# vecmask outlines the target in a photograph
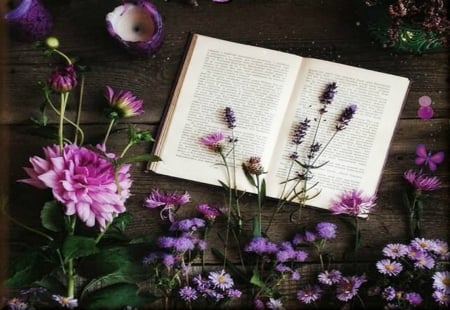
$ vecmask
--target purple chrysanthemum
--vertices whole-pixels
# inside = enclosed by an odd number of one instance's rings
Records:
[[[411,170],[407,170],[404,174],[404,178],[417,190],[422,191],[433,191],[437,190],[441,188],[441,183],[437,176],[428,176],[424,174],[420,170],[419,172],[409,169]]]
[[[320,237],[321,237],[325,239],[332,239],[336,237],[336,230],[337,226],[335,224],[327,222],[321,222],[316,225],[316,230]]]
[[[297,291],[297,299],[305,304],[309,304],[318,300],[321,296],[322,291],[318,285],[309,285],[309,284]]]
[[[305,120],[301,122],[300,122],[294,127],[293,134],[292,142],[296,145],[300,145],[303,141],[306,135],[307,131],[310,126],[310,120],[306,118],[305,119]]]
[[[356,105],[351,105],[347,107],[346,107],[342,113],[336,125],[336,130],[340,131],[341,130],[346,129],[350,121],[353,117],[356,111],[357,107]]]
[[[324,272],[319,273],[318,277],[318,281],[323,284],[328,285],[339,283],[342,277],[342,273],[338,270],[332,269],[334,270],[327,271],[329,270],[322,271]]]
[[[97,152],[78,145],[66,144],[61,151],[57,145],[49,146],[44,148],[44,158],[36,156],[29,158],[33,168],[23,168],[31,178],[18,180],[39,188],[51,188],[54,198],[65,206],[65,214],[70,216],[76,214],[88,227],[92,227],[97,222],[101,230],[105,229],[106,223],[111,222],[115,216],[126,211],[124,203],[130,195],[131,180],[129,171],[130,165],[126,164],[117,169],[112,163]],[[101,146],[97,147],[102,150]]]
[[[175,192],[167,193],[160,192],[158,189],[152,189],[149,195],[144,202],[144,206],[148,208],[152,208],[163,207],[160,213],[162,219],[166,219],[168,218],[170,222],[174,222],[173,213],[175,208],[184,205],[190,201],[190,196],[188,192],[186,192],[183,194],[179,194]]]
[[[376,266],[378,270],[381,274],[384,274],[390,276],[395,276],[399,274],[403,269],[403,267],[401,263],[394,261],[389,260],[391,259],[382,259],[376,263]]]
[[[336,292],[336,296],[338,300],[345,301],[345,302],[350,300],[359,293],[358,292],[358,291],[361,286],[366,280],[364,276],[353,276],[349,277],[342,277],[338,284],[337,283]]]
[[[208,278],[210,280],[214,287],[217,287],[223,290],[229,289],[233,287],[234,283],[234,282],[230,275],[223,270],[219,271],[213,271],[209,273]]]
[[[200,138],[201,143],[206,146],[212,150],[216,152],[220,152],[222,148],[222,143],[225,139],[225,135],[221,132],[220,131],[218,132],[214,132]]]
[[[52,295],[52,298],[56,301],[64,308],[70,308],[70,309],[78,307],[78,300],[72,297],[67,297],[59,295]]]
[[[63,93],[68,92],[75,88],[77,84],[77,77],[76,72],[73,65],[70,64],[63,67],[59,67],[54,70],[51,74],[48,80],[49,85],[52,90],[58,93]]]
[[[179,294],[182,299],[187,302],[190,302],[196,300],[198,296],[197,297],[197,293],[195,289],[189,286],[185,286],[179,290]]]
[[[363,196],[362,192],[357,190],[352,190],[343,192],[338,199],[333,201],[331,205],[330,210],[335,214],[347,214],[353,216],[368,215],[376,205],[375,202],[375,196]]]
[[[105,96],[108,102],[109,106],[107,113],[111,118],[126,118],[135,116],[143,114],[144,110],[142,109],[143,103],[143,99],[137,99],[130,91],[118,90],[113,90],[110,86],[106,86]]]
[[[396,243],[394,244],[388,244],[384,247],[382,251],[385,256],[391,258],[395,259],[396,258],[402,257],[406,255],[408,251],[408,247],[407,246],[403,244]]]

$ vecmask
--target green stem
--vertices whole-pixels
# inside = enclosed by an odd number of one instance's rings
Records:
[[[74,297],[75,289],[75,280],[74,263],[73,258],[72,258],[68,260],[67,269],[67,297]],[[76,219],[75,215],[68,218],[70,219],[69,220],[68,235],[73,236],[75,231]]]
[[[80,87],[80,91],[78,105],[76,120],[76,124],[75,125],[78,130],[76,130],[74,140],[75,144],[78,144],[78,134],[79,132],[81,136],[80,140],[79,145],[83,145],[84,140],[84,136],[83,132],[80,128],[80,120],[81,116],[83,99],[84,89],[84,79],[85,81],[84,75],[81,75]]]
[[[112,129],[116,122],[116,120],[114,117],[110,122],[106,133],[103,141],[103,145],[106,145],[106,143],[108,139]]]
[[[123,158],[128,151],[134,144],[133,142],[129,142],[124,149],[120,155],[119,158]]]
[[[64,135],[63,131],[64,123],[64,116],[67,102],[68,96],[69,93],[61,93],[60,97],[61,103],[60,111],[58,137],[60,150],[62,154],[62,152],[64,144]]]
[[[227,257],[228,243],[229,239],[229,235],[231,220],[232,199],[232,193],[231,182],[231,178],[229,169],[226,158],[222,151],[219,152],[219,153],[224,163],[226,172],[228,187],[228,192],[229,198],[228,196],[229,203],[228,207],[227,224],[227,225],[224,248],[224,257],[223,268],[225,269]]]
[[[263,199],[260,186],[261,186],[260,183],[259,175],[256,175],[256,184],[258,195],[258,220],[257,218],[258,224],[258,236],[261,236],[262,234],[262,201]]]
[[[53,51],[61,56],[66,60],[69,65],[73,64],[72,63],[71,59],[66,55],[62,52],[57,49],[53,49]]]

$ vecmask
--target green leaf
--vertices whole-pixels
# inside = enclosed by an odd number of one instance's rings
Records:
[[[68,262],[68,260],[75,258],[83,257],[91,255],[97,253],[99,250],[96,245],[96,242],[94,238],[85,237],[81,236],[68,236],[65,240],[62,248],[62,252],[64,260],[64,262]]]
[[[243,162],[242,166],[244,173],[248,181],[252,186],[257,187],[256,183],[252,175],[252,173],[251,175]]]
[[[54,232],[59,232],[64,230],[65,225],[64,218],[64,214],[61,205],[55,200],[49,201],[45,203],[42,209],[40,214],[41,220],[42,225],[47,229]]]
[[[83,299],[89,292],[93,292],[97,288],[101,287],[105,287],[117,284],[125,284],[123,283],[133,284],[135,283],[135,279],[129,275],[125,273],[121,272],[115,272],[117,273],[112,273],[99,278],[92,279],[83,289],[79,299]]]
[[[151,154],[140,154],[142,155],[138,155],[130,157],[122,158],[117,161],[118,164],[120,165],[126,163],[145,162],[152,162],[161,161],[161,159],[159,156]]]
[[[82,300],[80,304],[81,308],[96,309],[122,309],[127,306],[130,306],[140,308],[152,300],[150,297],[140,296],[137,293],[139,289],[137,285],[129,284],[115,284],[95,291],[86,298]]]
[[[261,235],[261,223],[260,223],[258,215],[255,215],[253,219],[253,232],[252,232],[254,237],[260,237]]]
[[[261,280],[259,272],[256,267],[255,269],[254,267],[252,276],[250,280],[250,283],[258,287],[263,288],[265,285],[263,281]]]

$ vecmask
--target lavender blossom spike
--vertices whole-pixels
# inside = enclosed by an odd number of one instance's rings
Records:
[[[357,106],[353,104],[345,108],[341,116],[340,117],[336,126],[336,130],[340,131],[341,130],[345,129],[348,125],[350,121],[353,117],[356,111],[357,107]]]

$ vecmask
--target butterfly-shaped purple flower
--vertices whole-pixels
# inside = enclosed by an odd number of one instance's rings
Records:
[[[431,171],[435,171],[437,169],[437,165],[443,162],[444,158],[444,152],[440,151],[433,154],[431,151],[427,151],[427,150],[424,144],[418,144],[416,148],[416,155],[415,164],[418,165],[426,165]]]

